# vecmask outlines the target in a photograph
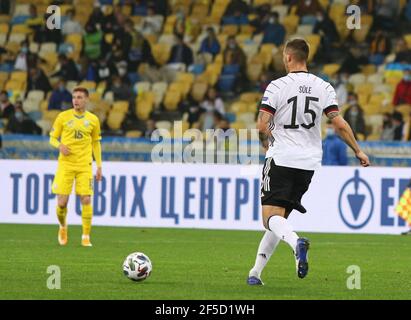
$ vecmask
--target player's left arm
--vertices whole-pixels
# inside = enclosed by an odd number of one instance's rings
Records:
[[[92,135],[92,143],[93,155],[97,165],[96,179],[97,181],[101,181],[102,177],[102,154],[101,141],[101,133],[99,120],[97,118],[96,124],[93,130]]]
[[[264,148],[268,148],[269,145],[274,139],[271,132],[272,129],[271,126],[273,115],[272,113],[265,111],[261,108],[258,115],[257,124],[257,129],[259,130],[260,136],[260,140],[261,140],[264,147]]]

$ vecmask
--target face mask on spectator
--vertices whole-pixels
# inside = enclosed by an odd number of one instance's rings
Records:
[[[270,17],[272,18],[269,18],[268,22],[271,24],[275,24],[276,23],[276,19],[274,17]]]
[[[229,49],[235,49],[236,48],[236,44],[235,43],[231,43],[228,45]]]
[[[404,80],[407,81],[411,81],[411,74],[406,74],[408,75],[404,75]]]
[[[15,114],[16,119],[20,122],[23,120],[23,113],[21,111],[17,111]]]
[[[65,89],[64,85],[60,84],[58,88],[59,90],[59,91],[63,92]]]
[[[28,50],[28,48],[27,47],[23,47],[22,46],[21,51],[23,54],[27,54]]]

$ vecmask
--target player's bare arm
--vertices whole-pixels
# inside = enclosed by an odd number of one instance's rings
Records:
[[[270,113],[264,111],[260,111],[258,115],[257,124],[257,129],[259,130],[260,136],[260,140],[261,140],[264,147],[264,148],[268,148],[269,141],[273,141],[272,132],[271,134],[270,124],[273,117],[274,116]]]
[[[97,164],[96,179],[97,181],[101,181],[102,179],[102,156],[101,145],[100,141],[96,140],[98,141],[94,141],[92,146],[93,150],[93,154]]]
[[[366,167],[370,165],[370,162],[368,157],[360,148],[355,138],[352,130],[348,123],[344,119],[339,113],[338,111],[334,111],[327,114],[327,116],[331,121],[337,133],[350,148],[354,151],[355,155],[360,162],[363,167]]]

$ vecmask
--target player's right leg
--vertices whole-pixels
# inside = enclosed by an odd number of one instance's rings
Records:
[[[72,172],[59,165],[59,167],[56,173],[52,186],[52,192],[57,195],[57,203],[56,212],[59,223],[58,239],[59,245],[66,245],[68,241],[67,211],[67,206],[70,194],[72,189],[72,185],[74,180],[74,176]]]
[[[56,210],[59,223],[58,240],[59,244],[62,245],[66,245],[68,241],[68,237],[67,216],[67,203],[68,205],[69,196],[67,195],[57,195],[57,202],[58,202]]]

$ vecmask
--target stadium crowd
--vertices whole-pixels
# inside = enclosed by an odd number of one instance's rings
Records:
[[[173,120],[183,120],[183,129],[192,127],[203,130],[211,128],[255,128],[255,117],[262,92],[271,80],[283,75],[285,71],[282,64],[282,46],[287,39],[298,36],[303,37],[311,44],[310,69],[332,83],[336,89],[342,112],[360,140],[411,141],[410,109],[411,99],[411,1],[397,0],[361,0],[357,1],[333,0],[154,0],[64,0],[60,1],[38,0],[0,1],[0,130],[7,133],[48,134],[57,113],[71,107],[71,91],[77,84],[90,90],[90,108],[100,119],[105,135],[124,135],[130,137],[148,137],[157,128],[171,128]],[[355,2],[361,9],[361,29],[348,29],[346,7]],[[49,29],[45,21],[54,13],[46,13],[47,6],[57,4],[61,13],[61,28]]]

